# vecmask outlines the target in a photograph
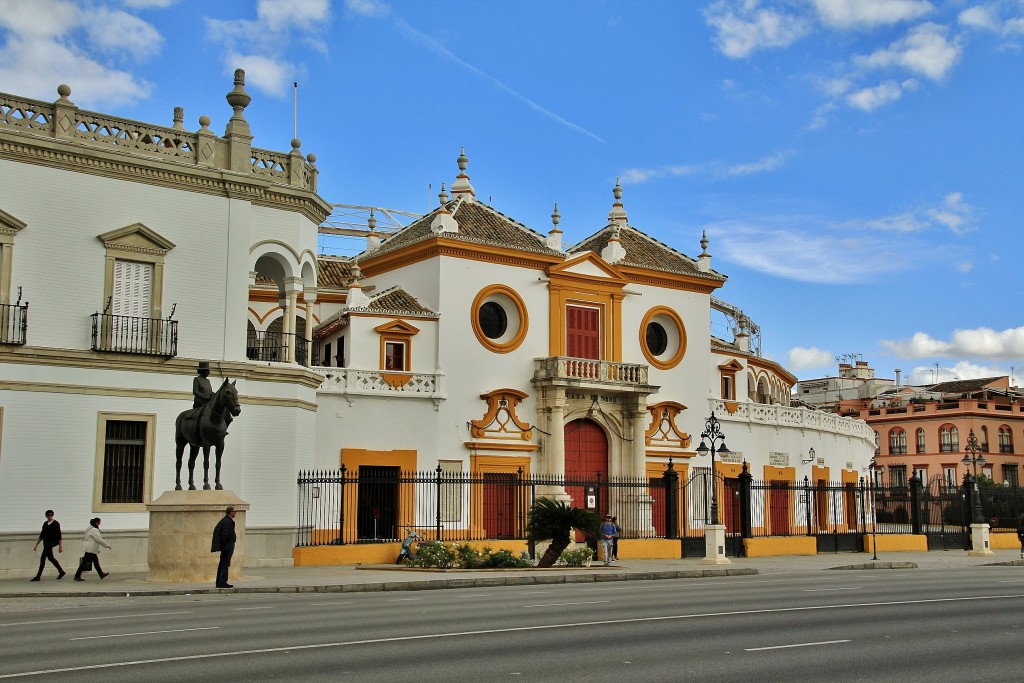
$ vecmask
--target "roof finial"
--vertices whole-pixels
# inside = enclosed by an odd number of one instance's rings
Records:
[[[561,216],[559,212],[558,205],[556,202],[554,205],[554,210],[551,216],[552,221],[553,225],[553,231],[557,230],[557,231],[561,232],[558,226],[560,222]]]
[[[373,207],[371,208],[369,217],[367,222],[370,232],[374,232],[376,224],[376,220]]]
[[[453,196],[462,196],[464,201],[471,201],[475,196],[475,191],[470,182],[470,178],[466,172],[468,165],[468,158],[465,153],[465,149],[463,146],[457,161],[459,172],[455,181],[452,186],[452,192]]]
[[[706,230],[702,230],[702,237],[700,241],[700,244],[702,248],[702,252],[699,256],[711,256],[707,252],[707,247],[709,243],[706,234]]]
[[[562,232],[558,226],[560,222],[561,216],[558,209],[558,204],[554,203],[554,212],[551,214],[552,224],[553,224],[546,241],[548,247],[556,251],[562,251]]]
[[[623,226],[627,224],[628,220],[627,215],[622,204],[621,199],[623,192],[619,178],[617,178],[615,186],[613,189],[613,195],[615,199],[612,209],[609,214],[609,221]]]
[[[442,187],[440,192],[438,195],[439,200],[442,207],[448,202],[449,196],[447,192],[445,183],[442,183]]]
[[[711,256],[707,251],[707,247],[709,243],[706,234],[706,230],[702,230],[702,236],[700,243],[703,252],[698,256],[697,263],[698,270],[702,272],[707,272],[711,270]]]

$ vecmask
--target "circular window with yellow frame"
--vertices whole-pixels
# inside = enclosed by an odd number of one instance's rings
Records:
[[[682,359],[686,350],[686,336],[685,327],[681,318],[673,309],[663,306],[657,306],[648,311],[640,326],[639,335],[641,348],[646,359],[655,368],[666,370],[674,368]]]
[[[481,290],[474,299],[471,311],[471,323],[474,334],[481,345],[496,353],[508,353],[519,347],[525,338],[528,327],[528,316],[525,304],[516,291],[507,285],[493,284]]]

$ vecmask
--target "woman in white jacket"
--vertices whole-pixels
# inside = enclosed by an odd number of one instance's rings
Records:
[[[84,555],[74,578],[75,581],[83,581],[82,575],[83,571],[87,571],[90,565],[95,568],[100,578],[103,579],[109,574],[102,571],[99,561],[98,556],[101,546],[111,550],[111,546],[104,541],[100,532],[99,527],[101,522],[101,518],[93,518],[90,522],[90,527],[86,530],[83,541],[83,547]]]

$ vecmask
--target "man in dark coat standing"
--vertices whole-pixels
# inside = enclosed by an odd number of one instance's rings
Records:
[[[37,574],[31,581],[40,581],[46,561],[50,561],[58,571],[57,580],[62,579],[66,574],[53,554],[53,548],[57,546],[58,552],[63,553],[62,534],[60,524],[54,517],[54,510],[46,510],[45,514],[46,518],[33,550],[35,551],[41,542],[44,547]]]
[[[233,506],[228,506],[225,511],[225,515],[218,523],[213,532],[211,552],[221,552],[216,577],[216,588],[234,588],[228,581],[228,575],[236,540],[235,525],[234,518],[237,512]]]

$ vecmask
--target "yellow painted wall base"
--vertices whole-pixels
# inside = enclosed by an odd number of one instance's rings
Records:
[[[793,537],[773,537],[744,539],[745,556],[748,558],[787,555],[817,555],[817,542],[815,537],[795,536]]]
[[[620,539],[618,543],[618,559],[679,559],[681,555],[681,542],[677,539]]]
[[[401,543],[381,543],[374,544],[331,545],[293,548],[293,561],[295,566],[324,566],[370,564],[391,564],[395,562],[401,547]],[[526,541],[470,541],[470,545],[479,550],[488,547],[493,551],[507,549],[517,554],[527,548]]]
[[[1016,533],[1012,532],[1006,533],[990,533],[990,549],[1007,549],[1020,550],[1021,544]]]
[[[920,551],[927,552],[927,536],[923,535],[899,534],[885,534],[876,536],[877,542],[877,552]],[[865,534],[864,539],[864,551],[868,553],[875,553],[871,534]]]

